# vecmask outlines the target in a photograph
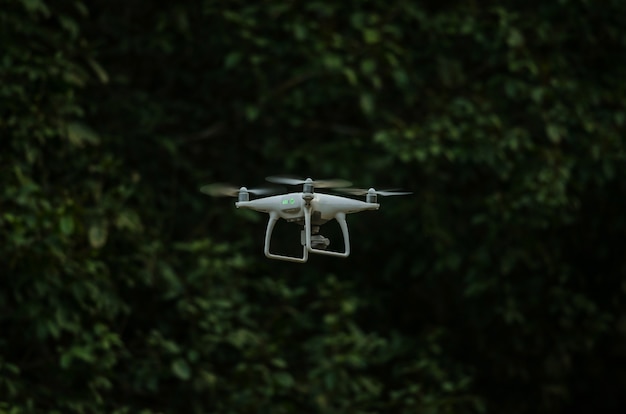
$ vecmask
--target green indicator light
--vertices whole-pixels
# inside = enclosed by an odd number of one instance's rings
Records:
[[[290,204],[294,204],[295,203],[295,199],[293,198],[292,197],[289,201]]]
[[[283,200],[282,201],[283,206],[284,205],[288,204],[289,200],[285,199]]]

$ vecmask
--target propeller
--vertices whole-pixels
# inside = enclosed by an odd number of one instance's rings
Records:
[[[382,196],[390,196],[409,195],[413,192],[402,191],[398,191],[398,189],[376,190],[372,188],[368,189],[358,188],[338,188],[337,191],[359,196],[361,195],[374,194]]]
[[[232,185],[223,183],[213,183],[201,187],[200,190],[203,193],[215,197],[237,197],[241,189],[243,189],[249,193],[257,195],[263,195],[276,193],[280,191],[280,189],[270,187],[266,187],[254,188],[249,189],[245,187],[236,187]]]
[[[333,188],[350,186],[351,182],[346,180],[340,179],[318,180],[312,180],[309,178],[305,180],[299,178],[283,176],[270,176],[265,178],[266,180],[273,183],[291,185],[300,185],[310,183],[317,188]]]

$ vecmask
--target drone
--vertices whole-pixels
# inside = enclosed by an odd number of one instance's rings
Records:
[[[281,176],[271,176],[265,178],[270,183],[296,186],[302,184],[302,191],[261,197],[251,200],[250,194],[261,196],[276,193],[276,189],[264,187],[258,188],[235,187],[222,183],[211,184],[201,187],[199,191],[212,196],[224,196],[237,197],[236,208],[250,209],[270,215],[266,230],[264,250],[265,256],[271,259],[302,263],[307,262],[310,253],[347,258],[350,254],[350,242],[346,215],[363,211],[379,209],[378,196],[408,195],[412,193],[393,189],[378,191],[374,189],[347,188],[352,184],[348,181],[339,179],[323,180],[304,179]],[[272,234],[277,221],[281,219],[303,226],[301,233],[302,257],[271,253],[270,249]],[[327,250],[331,241],[319,233],[320,227],[333,219],[337,221],[343,234],[344,252]],[[359,196],[365,195],[365,201],[331,194],[314,192],[316,188],[331,188],[344,193]]]

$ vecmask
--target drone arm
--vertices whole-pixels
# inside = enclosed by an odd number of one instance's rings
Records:
[[[270,248],[271,238],[273,231],[275,225],[279,218],[279,214],[272,210],[269,214],[269,219],[266,230],[265,241],[264,253],[268,258],[302,263],[308,261],[308,251],[305,245],[303,251],[303,255],[301,258],[297,257],[287,256],[274,254],[270,252]]]

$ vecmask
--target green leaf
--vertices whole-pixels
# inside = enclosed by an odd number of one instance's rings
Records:
[[[233,68],[238,65],[242,58],[243,57],[241,53],[237,52],[232,52],[228,54],[224,60],[224,68],[229,69]]]
[[[546,133],[551,142],[557,144],[561,141],[562,135],[561,129],[558,125],[552,124],[548,124],[546,127]]]
[[[296,23],[293,28],[294,34],[296,39],[301,41],[306,39],[307,35],[307,28],[303,24],[297,23]]]
[[[31,12],[39,12],[45,16],[47,16],[46,17],[50,15],[50,10],[42,0],[22,0],[22,3],[27,10]]]
[[[86,143],[96,145],[100,143],[100,138],[91,128],[84,124],[79,122],[70,122],[67,126],[67,136],[70,142],[74,145],[78,147],[82,147]]]
[[[253,121],[257,119],[260,113],[260,110],[258,106],[254,105],[248,105],[246,108],[246,117],[249,121]]]
[[[365,94],[361,94],[359,103],[361,108],[365,114],[370,115],[374,112],[374,100],[372,95],[368,93],[363,93]]]
[[[365,42],[369,44],[379,43],[380,39],[380,33],[378,30],[372,29],[365,29],[363,32],[363,37]]]
[[[361,69],[362,73],[366,75],[370,75],[374,73],[376,69],[376,65],[377,66],[375,61],[371,59],[366,59],[361,62]]]
[[[358,84],[358,80],[356,75],[354,71],[350,68],[345,68],[344,67],[343,72],[350,85],[354,86]]]
[[[185,381],[190,379],[191,375],[191,371],[189,366],[187,362],[181,358],[177,358],[179,359],[174,360],[171,365],[171,369],[173,374],[180,379]]]
[[[105,70],[98,62],[93,59],[89,58],[91,59],[88,59],[88,63],[94,72],[97,76],[101,83],[106,84],[109,82],[109,78],[108,74]]]
[[[74,232],[75,224],[73,217],[69,215],[66,215],[60,218],[60,229],[63,234],[67,236],[71,235]]]
[[[288,372],[284,371],[281,371],[274,374],[274,377],[277,383],[284,388],[290,388],[293,386],[295,382],[292,376]]]
[[[524,38],[522,34],[518,29],[512,28],[509,32],[509,34],[507,40],[508,45],[512,47],[519,47],[523,45],[524,43]]]
[[[123,230],[127,230],[133,233],[137,233],[142,232],[143,228],[140,217],[135,211],[129,210],[125,210],[119,213],[115,221],[115,226],[119,229]]]
[[[102,247],[106,244],[108,232],[106,223],[103,220],[93,221],[89,227],[88,236],[89,242],[92,247],[98,249]]]

